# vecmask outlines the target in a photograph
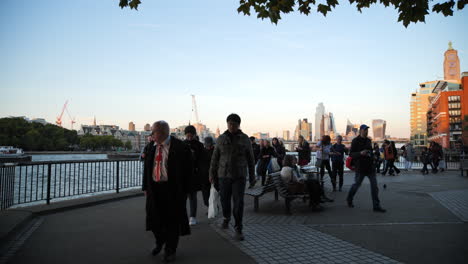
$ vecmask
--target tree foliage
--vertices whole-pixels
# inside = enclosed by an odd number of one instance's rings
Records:
[[[239,0],[238,13],[242,13],[250,16],[252,11],[257,15],[257,18],[265,19],[269,19],[272,23],[277,24],[280,19],[282,14],[286,14],[297,11],[302,14],[309,15],[313,10],[326,16],[334,8],[339,4],[338,0],[324,0],[320,1],[312,0]],[[429,6],[429,0],[349,0],[350,4],[355,4],[358,11],[362,12],[363,9],[379,3],[387,7],[392,7],[398,10],[398,22],[402,22],[406,28],[410,23],[425,22],[425,18],[430,12],[441,13],[445,16],[453,16],[453,12],[455,8],[455,0],[443,0],[432,5],[432,10]],[[119,6],[122,8],[127,7],[137,10],[142,1],[139,0],[120,0]],[[456,8],[461,11],[468,2],[468,0],[456,0]]]
[[[117,139],[110,135],[96,136],[89,134],[88,134],[81,137],[80,138],[80,148],[84,149],[97,150],[113,150],[116,148],[125,146],[121,140]]]
[[[51,151],[62,150],[70,150],[80,142],[76,131],[66,129],[50,124],[30,123],[22,118],[0,118],[0,145],[12,146],[21,148],[28,151],[43,151],[47,150]]]
[[[125,147],[122,141],[111,136],[96,136],[90,135],[78,136],[76,130],[70,130],[51,124],[30,123],[22,118],[0,118],[0,146],[12,146],[21,148],[26,151],[62,151],[73,150],[79,147],[82,149],[101,150],[112,150],[119,147]]]

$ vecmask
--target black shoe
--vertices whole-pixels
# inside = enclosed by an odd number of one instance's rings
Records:
[[[334,202],[334,200],[327,197],[323,197],[323,200],[326,202]]]
[[[174,253],[171,254],[165,253],[163,259],[162,259],[164,263],[174,262],[176,258],[176,254]]]
[[[339,192],[342,192],[342,188],[339,188]]]
[[[221,225],[221,229],[228,229],[229,227],[229,220],[225,219],[224,219],[222,224]]]
[[[374,212],[379,212],[384,213],[387,211],[381,207],[378,207],[373,209]]]
[[[245,239],[243,234],[242,231],[238,230],[235,232],[234,239],[238,241],[243,241]]]
[[[152,251],[152,255],[154,256],[158,255],[161,251],[163,247],[162,245],[156,245],[156,246]]]
[[[353,202],[348,200],[347,202],[348,206],[348,207],[353,208],[354,208],[354,206]]]

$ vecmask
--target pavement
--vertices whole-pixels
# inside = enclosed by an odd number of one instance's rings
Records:
[[[193,228],[192,236],[182,237],[178,248],[177,263],[393,263],[466,263],[468,256],[468,179],[453,171],[424,176],[416,172],[404,172],[399,176],[378,176],[381,205],[388,210],[385,214],[373,212],[369,185],[366,179],[355,197],[355,208],[347,208],[345,201],[347,191],[353,181],[353,174],[345,174],[344,192],[328,192],[335,202],[326,204],[323,212],[311,212],[304,201],[293,201],[291,216],[285,215],[284,200],[275,201],[272,192],[260,198],[260,212],[253,212],[253,198],[246,196],[244,225],[245,241],[237,242],[232,239],[233,230],[224,231],[217,227],[221,219],[211,220],[206,219],[206,208],[202,205],[200,194],[198,218],[200,223]],[[160,263],[160,258],[149,255],[154,242],[151,232],[144,232],[144,198],[139,196],[86,207],[39,214],[35,212],[23,226],[1,251],[0,263],[139,263]],[[325,186],[329,189],[330,185],[328,179]]]

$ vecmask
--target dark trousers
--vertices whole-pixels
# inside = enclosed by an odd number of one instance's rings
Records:
[[[158,212],[160,219],[157,225],[152,230],[156,241],[156,245],[161,246],[165,245],[165,253],[170,254],[176,253],[179,240],[179,223],[170,217],[171,212],[169,206],[170,203],[169,198],[169,194],[168,183],[154,183],[152,186],[155,197],[158,202]]]
[[[380,173],[380,169],[382,162],[382,160],[381,159],[377,159],[376,162],[376,169],[377,173]]]
[[[434,159],[431,165],[432,165],[432,171],[433,173],[437,173],[438,171],[439,164],[440,160],[438,159]]]
[[[190,215],[188,216],[196,218],[197,212],[197,191],[193,192],[190,192],[187,197],[190,202]]]
[[[376,177],[374,172],[369,173],[365,174],[357,172],[356,171],[355,178],[355,182],[352,186],[348,194],[347,200],[352,202],[354,197],[354,196],[359,188],[361,186],[362,182],[366,176],[369,178],[370,182],[371,190],[371,194],[373,203],[373,207],[376,208],[380,207],[380,202],[378,196],[378,187]]]
[[[235,227],[237,231],[242,231],[242,222],[244,206],[244,194],[246,183],[246,179],[243,177],[234,179],[228,178],[219,178],[219,189],[220,198],[222,206],[223,216],[225,220],[229,221],[231,217],[231,198],[233,203],[232,213],[234,217],[235,221]]]
[[[344,165],[343,161],[333,161],[332,164],[332,177],[331,179],[334,191],[336,188],[336,182],[337,174],[339,177],[339,188],[341,191],[343,184]]]
[[[330,178],[332,178],[333,173],[332,173],[330,165],[330,161],[327,159],[328,160],[323,160],[321,161],[320,170],[320,178],[321,183],[323,186],[324,181],[325,169],[326,168],[330,177]],[[331,180],[333,185],[333,179],[332,179]]]
[[[206,183],[202,185],[202,193],[204,205],[208,207],[209,205],[209,199],[211,187],[211,185],[210,183]]]
[[[395,160],[387,160],[387,164],[384,171],[381,173],[385,175],[389,169],[389,174],[393,174],[394,172],[394,171],[399,174],[400,172],[400,171],[394,164]]]

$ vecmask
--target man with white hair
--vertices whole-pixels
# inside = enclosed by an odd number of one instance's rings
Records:
[[[189,191],[191,175],[193,173],[191,152],[187,144],[169,134],[169,124],[164,121],[157,121],[152,125],[153,139],[155,141],[149,143],[144,154],[144,167],[143,184],[142,189],[145,193],[146,197],[146,230],[153,232],[156,242],[156,246],[151,253],[155,256],[160,253],[165,244],[165,253],[162,261],[169,262],[174,261],[179,239],[179,236],[190,235],[190,230],[186,208],[186,197]]]

